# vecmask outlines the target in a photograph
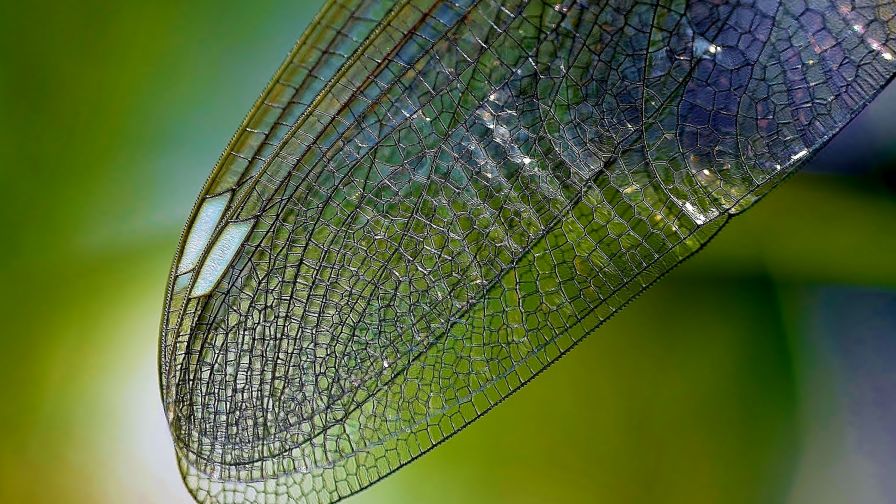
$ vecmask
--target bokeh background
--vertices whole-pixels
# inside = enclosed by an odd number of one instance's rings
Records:
[[[813,164],[732,224],[705,251],[676,270],[530,386],[440,448],[350,501],[354,503],[535,503],[558,502],[657,503],[885,503],[896,494],[896,311],[896,182],[896,91],[886,93],[823,152]],[[158,393],[156,368],[157,332],[169,262],[194,199],[214,162],[251,104],[318,7],[321,0],[107,2],[58,0],[51,2],[0,3],[0,351],[0,503],[189,503],[189,496],[180,483]]]

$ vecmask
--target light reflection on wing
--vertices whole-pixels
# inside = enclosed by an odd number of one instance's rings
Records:
[[[186,483],[199,502],[334,502],[369,485],[451,436],[525,383],[673,267],[706,243],[735,214],[744,210],[793,171],[855,115],[889,81],[895,68],[892,5],[825,1],[688,2],[433,0],[377,1],[345,0],[328,4],[285,63],[224,154],[198,202],[173,269],[162,327],[160,366],[163,398]]]

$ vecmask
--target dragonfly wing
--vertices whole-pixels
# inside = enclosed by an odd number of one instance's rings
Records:
[[[377,481],[457,432],[531,379],[665,273],[707,243],[732,216],[744,210],[794,170],[850,120],[893,77],[896,22],[889,6],[840,2],[607,2],[495,0],[409,0],[329,5],[283,67],[295,69],[295,78],[282,85],[282,69],[231,145],[200,199],[173,267],[162,331],[161,372],[163,398],[186,483],[200,502],[334,502]]]

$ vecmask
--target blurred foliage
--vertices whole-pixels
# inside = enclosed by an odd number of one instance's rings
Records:
[[[320,2],[76,2],[64,1],[5,6],[0,22],[0,155],[0,220],[5,236],[0,252],[0,360],[0,381],[6,396],[0,419],[0,502],[190,502],[179,481],[157,391],[156,359],[157,329],[167,269],[183,222],[205,177],[231,134]],[[452,441],[358,497],[355,502],[805,502],[790,491],[805,448],[806,387],[798,365],[806,342],[799,335],[799,303],[781,303],[781,293],[799,292],[798,286],[830,283],[893,288],[896,283],[895,199],[874,177],[800,174],[732,224],[702,253],[682,266],[523,391]]]

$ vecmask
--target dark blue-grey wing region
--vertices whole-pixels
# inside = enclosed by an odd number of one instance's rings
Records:
[[[359,491],[431,449],[513,393],[678,263],[701,248],[736,213],[742,212],[799,166],[878,94],[896,70],[894,7],[888,2],[626,1],[408,0],[329,4],[301,42],[232,143],[198,202],[174,265],[162,331],[161,366],[163,397],[185,480],[199,502],[333,502]]]

